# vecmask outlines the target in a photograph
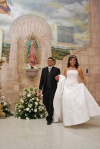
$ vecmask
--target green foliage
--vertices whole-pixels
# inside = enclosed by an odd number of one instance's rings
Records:
[[[59,48],[51,47],[52,53],[52,57],[57,60],[63,60],[64,57],[70,54],[70,49],[63,49]]]
[[[7,63],[9,60],[9,56],[10,48],[10,44],[3,43],[2,52],[2,57],[6,57],[7,59]]]

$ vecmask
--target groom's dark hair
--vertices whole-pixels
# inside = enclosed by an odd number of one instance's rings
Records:
[[[48,59],[52,59],[54,62],[54,58],[53,57],[49,57]]]

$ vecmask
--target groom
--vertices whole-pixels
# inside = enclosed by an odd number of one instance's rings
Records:
[[[58,75],[60,74],[60,69],[53,66],[54,64],[54,59],[51,57],[49,57],[47,61],[48,67],[43,68],[42,71],[40,81],[39,87],[39,91],[40,93],[42,89],[43,97],[43,102],[47,110],[48,114],[47,118],[46,116],[47,124],[47,125],[51,125],[53,120],[53,100],[57,86],[57,79],[58,81],[57,76]]]

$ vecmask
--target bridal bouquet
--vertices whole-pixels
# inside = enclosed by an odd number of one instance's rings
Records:
[[[6,100],[4,96],[1,96],[0,99],[0,111],[1,109],[0,116],[3,117],[8,117],[12,115],[11,109],[10,106],[11,102],[10,102],[8,97]]]
[[[32,119],[43,118],[47,116],[46,108],[45,107],[42,101],[41,95],[38,93],[38,89],[37,88],[29,87],[27,88],[25,88],[23,94],[21,94],[20,93],[19,98],[16,104],[15,105],[15,117],[23,119]]]

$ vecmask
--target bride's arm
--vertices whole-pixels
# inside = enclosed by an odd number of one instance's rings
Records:
[[[67,68],[64,69],[64,74],[63,74],[66,78],[67,76],[66,71],[67,73]]]
[[[86,85],[86,81],[84,77],[83,72],[81,68],[78,68],[79,74],[79,75],[81,79],[84,84],[85,85]]]

